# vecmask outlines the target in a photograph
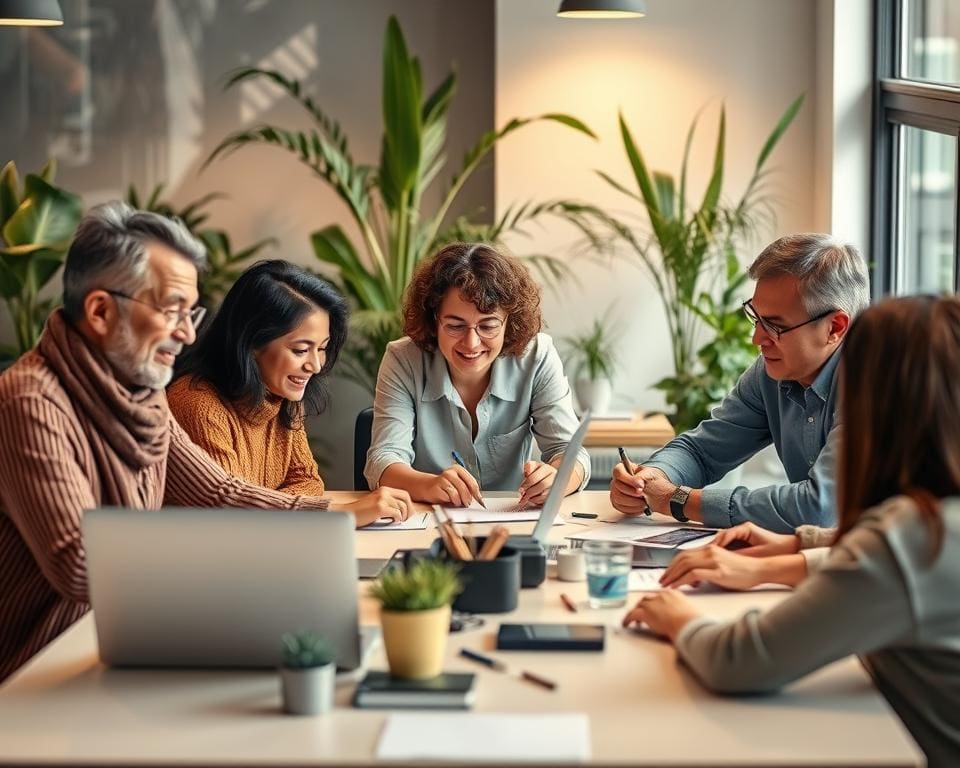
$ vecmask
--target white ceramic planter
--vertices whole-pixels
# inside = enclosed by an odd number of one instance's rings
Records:
[[[594,416],[601,416],[609,411],[612,394],[612,385],[608,379],[591,380],[586,378],[578,378],[574,386],[578,402],[582,411],[589,409]]]
[[[314,715],[328,713],[333,707],[335,684],[335,664],[331,663],[320,667],[302,668],[280,667],[283,707],[285,712],[296,715]]]

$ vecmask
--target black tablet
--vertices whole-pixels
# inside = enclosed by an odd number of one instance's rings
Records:
[[[538,623],[536,624],[501,624],[497,635],[497,649],[502,650],[543,650],[566,651],[600,651],[604,650],[605,630],[604,625],[574,624],[554,624]]]

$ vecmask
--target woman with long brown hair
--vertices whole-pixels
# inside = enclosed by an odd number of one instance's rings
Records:
[[[795,570],[785,583],[800,582],[795,592],[768,612],[750,612],[734,622],[720,623],[701,616],[687,596],[673,589],[643,599],[624,617],[624,626],[642,623],[674,642],[680,656],[708,688],[723,692],[770,691],[848,654],[859,654],[879,687],[928,756],[930,766],[955,764],[960,748],[960,502],[960,298],[921,296],[886,300],[866,310],[852,325],[842,352],[841,419],[844,428],[838,471],[839,528],[828,553],[810,561],[797,554],[765,559]],[[697,555],[684,555],[668,581],[673,584],[704,580],[742,588],[756,582],[752,570],[765,561],[713,548]],[[803,543],[802,537],[751,536],[750,531],[739,537],[774,553],[781,538]]]

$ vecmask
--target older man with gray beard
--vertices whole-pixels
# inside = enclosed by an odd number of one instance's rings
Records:
[[[40,342],[0,377],[0,682],[89,610],[86,568],[80,530],[84,510],[98,507],[157,508],[164,505],[300,508],[326,508],[326,501],[317,497],[293,496],[251,485],[227,474],[187,437],[168,411],[164,388],[171,378],[176,355],[195,339],[195,330],[205,311],[198,305],[198,271],[205,263],[205,249],[181,223],[116,202],[94,208],[80,224],[64,268],[64,306],[50,315]],[[405,491],[382,490],[383,516],[405,516],[410,500]]]

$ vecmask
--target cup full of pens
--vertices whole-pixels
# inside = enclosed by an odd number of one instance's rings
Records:
[[[458,561],[463,589],[453,603],[454,610],[472,613],[495,613],[511,611],[517,607],[520,584],[520,553],[505,544],[509,535],[507,528],[501,525],[495,526],[487,536],[464,536],[457,525],[440,511],[435,513],[440,537],[434,542],[433,549],[435,555]]]

